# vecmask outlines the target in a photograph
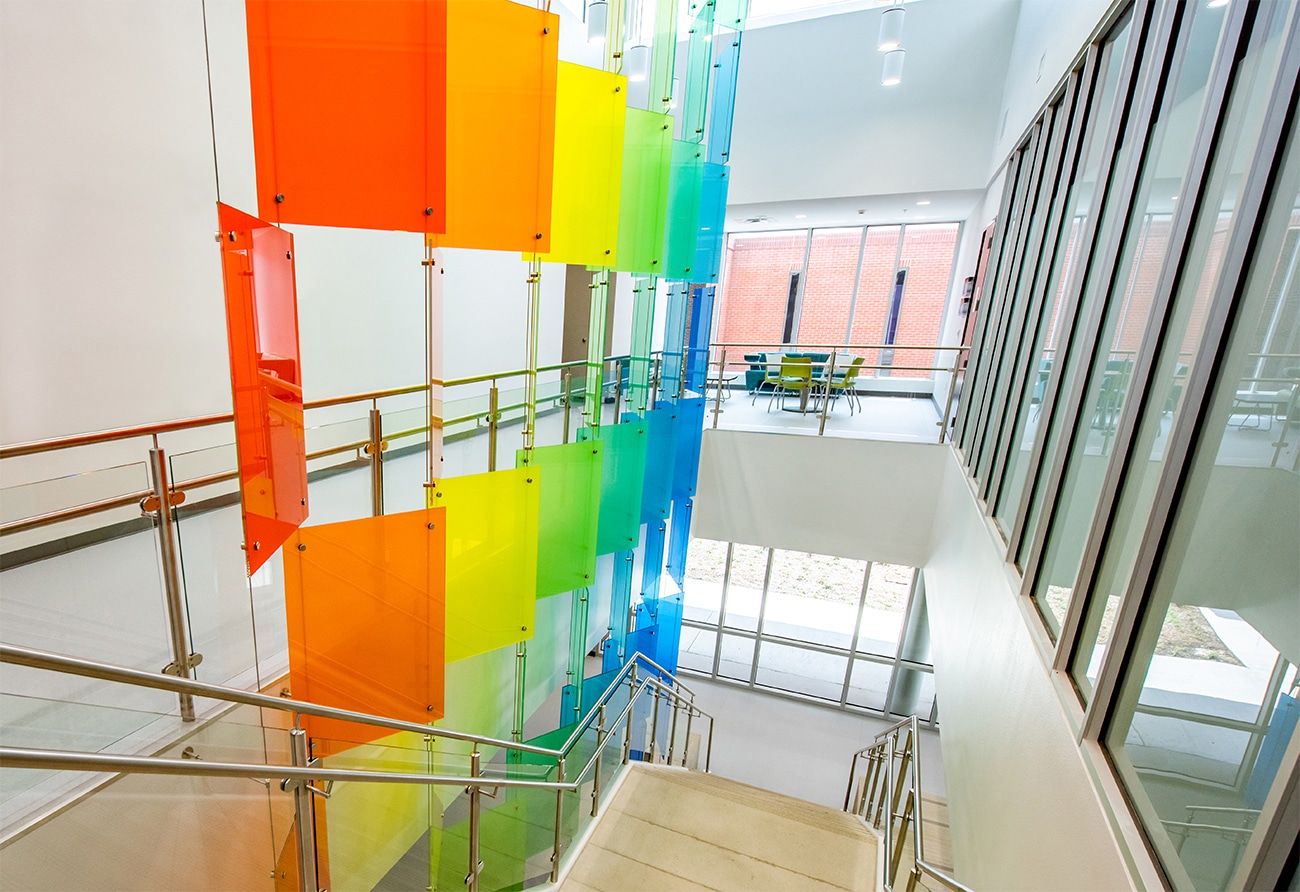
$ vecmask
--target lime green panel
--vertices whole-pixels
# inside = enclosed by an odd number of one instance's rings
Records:
[[[696,254],[702,190],[705,151],[700,144],[681,140],[673,140],[667,230],[665,251],[667,268],[664,277],[690,281]]]
[[[616,261],[627,92],[627,77],[560,61],[558,68],[550,251],[540,257],[546,261],[609,267]]]
[[[452,662],[533,637],[535,616],[541,469],[523,468],[435,480],[430,488],[430,506],[447,508],[446,567],[446,662]]]
[[[595,572],[596,539],[601,493],[601,442],[594,441],[533,448],[529,468],[542,468],[537,564],[537,597],[545,597],[570,591],[590,585]],[[517,465],[523,465],[524,449],[517,452]]]
[[[663,269],[664,230],[667,214],[672,152],[672,117],[632,108],[627,110],[619,219],[617,261],[612,265],[619,271],[652,274]]]
[[[669,112],[673,101],[673,85],[678,37],[677,30],[677,11],[678,3],[674,0],[656,0],[655,19],[655,35],[653,41],[651,67],[649,82],[649,103],[647,107],[652,111]]]
[[[600,429],[599,438],[604,444],[602,464],[602,484],[597,549],[598,554],[606,554],[635,548],[639,540],[642,491],[644,483],[649,426],[646,421],[629,421],[619,424],[606,426]],[[588,441],[593,438],[590,427],[579,431],[580,441]]]

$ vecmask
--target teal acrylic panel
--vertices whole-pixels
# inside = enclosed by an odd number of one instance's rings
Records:
[[[714,71],[713,98],[707,136],[708,150],[707,160],[712,163],[727,164],[729,159],[736,93],[736,87],[742,36],[741,32],[720,28],[714,39],[716,58]]]
[[[631,601],[634,564],[634,551],[628,550],[615,555],[609,624],[610,640],[606,647],[606,654],[611,650],[622,653],[627,639]]]
[[[596,675],[584,678],[581,701],[578,714],[584,718],[595,706],[614,679],[620,665]],[[568,684],[562,688],[561,709],[562,721],[571,721],[574,714],[574,705],[577,698],[574,686]],[[606,654],[614,649],[607,647]]]
[[[595,437],[590,427],[579,430],[579,441],[601,440],[603,447],[601,474],[601,496],[597,537],[597,554],[607,554],[634,548],[638,542],[649,430],[649,425],[645,420],[604,426]]]
[[[696,244],[696,254],[693,264],[690,280],[697,283],[718,283],[723,254],[725,217],[729,180],[729,168],[723,164],[705,163],[703,167],[700,197],[699,228]]]
[[[689,314],[689,284],[682,282],[669,283],[666,296],[660,396],[676,402],[684,393],[684,383],[686,339]]]
[[[678,402],[678,417],[676,431],[675,466],[672,499],[678,501],[692,498],[696,493],[702,438],[702,430],[707,407],[704,397],[692,397]]]
[[[672,511],[666,567],[669,575],[679,588],[684,585],[684,575],[690,536],[690,523],[693,504],[691,499],[674,500]]]
[[[666,278],[691,281],[697,246],[705,151],[701,145],[674,139],[670,168],[668,214],[665,247]]]
[[[675,470],[675,453],[677,411],[675,405],[660,400],[656,408],[646,413],[645,421],[649,427],[645,464],[645,473],[641,507],[640,522],[653,525],[664,522],[669,515],[672,487]],[[634,420],[636,416],[629,416],[629,420]]]

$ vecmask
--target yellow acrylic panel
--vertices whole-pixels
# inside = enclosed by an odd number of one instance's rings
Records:
[[[447,550],[446,603],[446,659],[449,663],[531,638],[535,615],[541,468],[525,468],[434,480],[429,489],[430,506],[446,509]]]
[[[620,197],[622,183],[627,77],[560,61],[558,65],[550,251],[541,256],[542,260],[600,267],[611,267],[617,260]]]

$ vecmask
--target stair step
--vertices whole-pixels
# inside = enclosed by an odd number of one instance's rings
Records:
[[[632,768],[561,888],[569,892],[614,892],[618,890],[793,890],[866,892],[875,888],[876,839],[858,819],[835,810],[718,777],[664,767],[641,765]]]

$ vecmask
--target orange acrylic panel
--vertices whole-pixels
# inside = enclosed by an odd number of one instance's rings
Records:
[[[308,499],[302,392],[292,234],[222,203],[218,208],[227,317],[232,390],[248,575],[254,573],[308,516]]]
[[[441,232],[445,225],[446,133],[446,0],[246,0],[253,127],[259,214],[274,222],[420,232]]]
[[[293,697],[313,703],[424,724],[444,716],[445,582],[445,510],[426,509],[302,528],[286,544],[284,566],[290,661],[290,680]],[[311,737],[365,743],[393,734],[391,730],[313,717],[308,730]]]
[[[447,0],[447,56],[446,233],[428,237],[435,246],[535,252],[549,250],[553,167],[559,16],[509,0]]]

